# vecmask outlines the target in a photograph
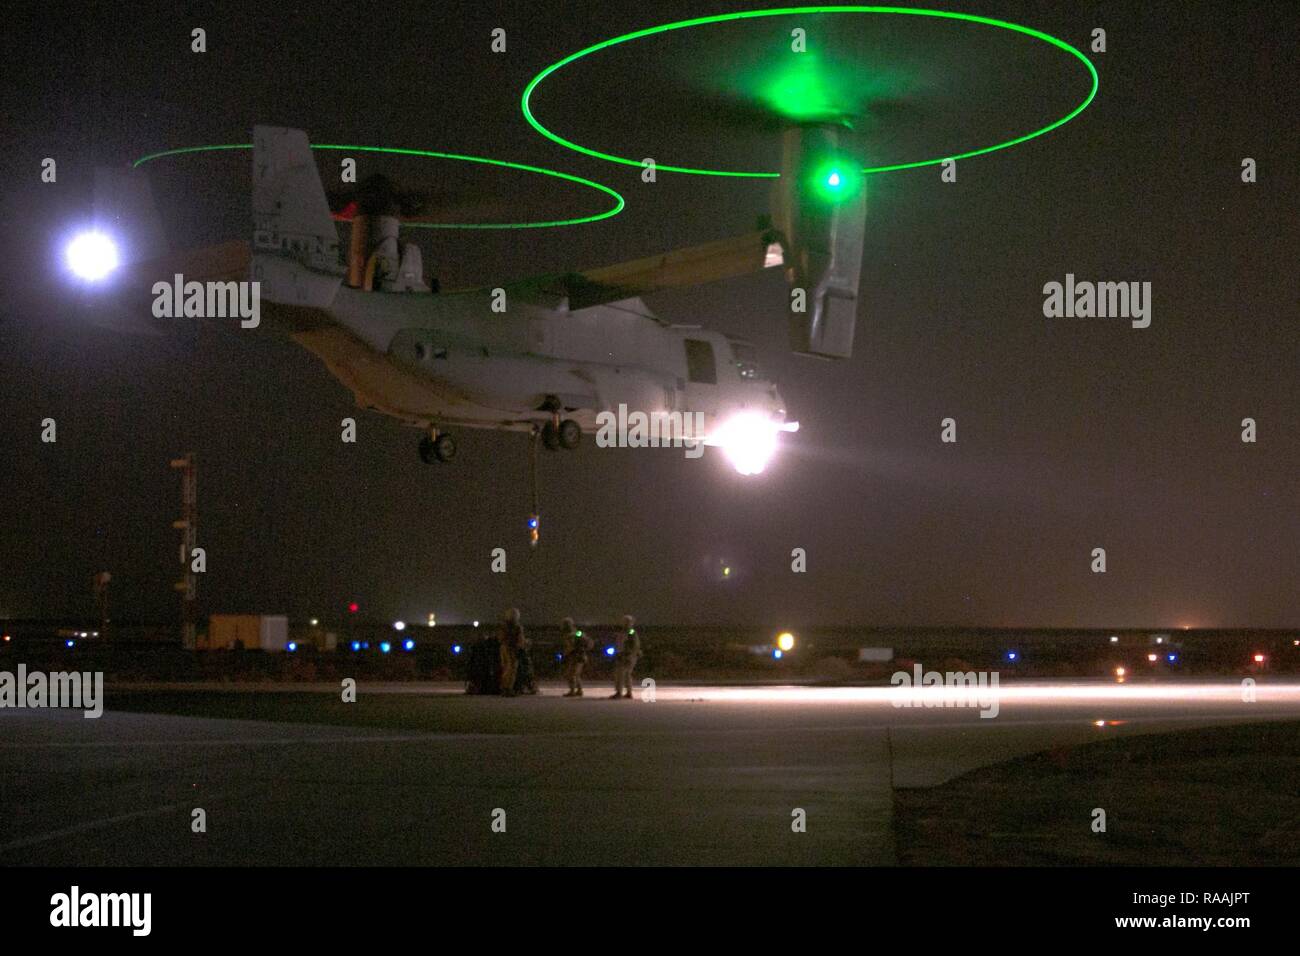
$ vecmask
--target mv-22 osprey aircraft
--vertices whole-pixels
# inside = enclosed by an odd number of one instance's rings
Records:
[[[699,326],[671,324],[657,317],[640,298],[649,292],[707,282],[782,265],[791,288],[790,341],[795,353],[840,359],[851,355],[865,218],[859,161],[840,143],[849,131],[832,123],[790,127],[784,133],[781,177],[776,182],[770,227],[743,236],[611,266],[502,284],[506,309],[493,311],[494,289],[438,293],[425,280],[418,246],[399,248],[400,208],[390,198],[350,204],[350,238],[345,251],[305,132],[259,125],[253,135],[253,238],[192,252],[144,258],[162,233],[142,171],[102,173],[97,184],[97,217],[105,228],[135,229],[131,267],[113,283],[133,299],[177,275],[204,283],[253,280],[260,284],[261,319],[315,354],[362,406],[426,430],[418,448],[423,461],[448,461],[457,451],[451,428],[483,428],[531,432],[547,449],[571,448],[620,406],[652,416],[699,412],[704,444],[720,446],[740,473],[758,473],[776,448],[778,433],[793,428],[776,385],[761,376],[752,344]]]

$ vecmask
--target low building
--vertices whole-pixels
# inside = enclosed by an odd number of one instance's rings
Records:
[[[280,652],[287,650],[289,641],[287,616],[281,615],[221,615],[215,614],[210,617],[206,641],[200,644],[201,649],[230,650],[238,649]]]

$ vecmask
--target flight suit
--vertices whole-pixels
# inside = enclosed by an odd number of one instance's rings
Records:
[[[630,628],[624,634],[615,657],[615,698],[621,697],[632,698],[632,675],[641,651],[639,638],[635,628]]]
[[[563,672],[569,684],[568,696],[583,696],[581,675],[587,659],[587,654],[592,645],[591,639],[578,630],[570,631],[566,630],[563,639]]]
[[[518,623],[507,622],[503,625],[500,642],[501,667],[500,692],[504,695],[513,697],[517,674],[519,649],[523,642],[523,629]]]

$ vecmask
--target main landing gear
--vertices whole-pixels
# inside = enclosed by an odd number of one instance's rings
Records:
[[[560,420],[558,413],[554,413],[551,421],[547,422],[541,429],[541,439],[544,446],[549,450],[553,451],[562,448],[568,450],[576,449],[581,442],[582,432],[580,425],[575,421],[571,419]]]
[[[581,426],[572,419],[561,419],[562,404],[557,396],[551,395],[540,406],[539,410],[549,412],[551,419],[540,428],[540,436],[543,446],[548,450],[553,451],[563,448],[567,450],[576,449],[580,443],[582,434]]]
[[[419,456],[427,464],[435,461],[448,462],[456,456],[457,444],[454,438],[450,434],[431,429],[429,433],[422,437],[419,444]]]

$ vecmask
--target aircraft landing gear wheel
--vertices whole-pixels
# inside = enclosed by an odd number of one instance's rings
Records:
[[[577,448],[581,441],[582,433],[580,425],[572,419],[566,419],[559,424],[558,431],[558,439],[560,444],[564,449],[571,450]]]
[[[453,459],[457,452],[457,444],[454,438],[450,434],[442,433],[437,436],[432,442],[433,448],[433,452],[438,461],[447,462]]]
[[[541,437],[543,445],[549,450],[554,451],[561,447],[561,429],[553,422],[548,422],[541,428]]]
[[[419,444],[419,456],[425,463],[446,462],[455,457],[457,446],[455,439],[447,433],[440,433],[435,436],[427,435],[422,438]]]

